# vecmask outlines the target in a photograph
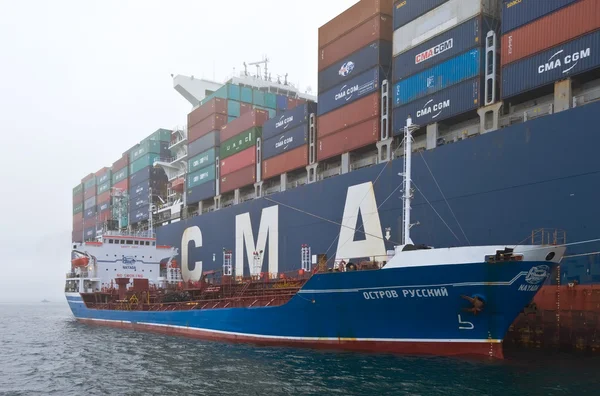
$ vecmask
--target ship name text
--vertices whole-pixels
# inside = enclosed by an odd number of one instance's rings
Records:
[[[520,285],[518,290],[520,291],[524,291],[529,292],[534,291],[532,292],[538,291],[538,290],[540,286],[538,285],[532,285],[522,284],[524,285]]]
[[[423,298],[446,297],[448,296],[448,290],[444,287],[439,288],[430,288],[408,289],[403,289],[401,295],[405,298]],[[400,294],[395,290],[374,290],[376,291],[363,292],[363,296],[366,300],[383,299],[399,298]]]

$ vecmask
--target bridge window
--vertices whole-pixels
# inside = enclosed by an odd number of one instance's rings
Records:
[[[135,245],[139,245],[139,243],[137,240],[135,241],[134,242]]]
[[[113,244],[114,242],[114,240],[113,239],[109,239],[108,242],[109,244]]]
[[[128,245],[132,245],[133,243],[133,241],[131,240],[127,240],[126,243]]]
[[[155,246],[156,242],[152,242],[152,246]]]
[[[121,240],[120,242],[121,244],[125,244],[125,240]]]
[[[146,241],[146,246],[150,246],[150,242],[148,241]]]

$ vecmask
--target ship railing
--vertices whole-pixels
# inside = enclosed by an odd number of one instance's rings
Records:
[[[170,149],[175,146],[187,139],[180,134],[178,134],[177,140],[170,142],[169,149]]]
[[[531,244],[544,246],[545,245],[562,245],[566,244],[566,231],[559,229],[551,229],[541,228],[532,231],[531,238]]]
[[[154,239],[156,238],[156,234],[154,232],[144,231],[127,232],[119,231],[106,231],[103,235],[104,237],[108,236],[119,237],[131,237],[146,238],[150,238]]]
[[[600,87],[591,90],[580,95],[574,96],[573,95],[573,100],[572,107],[574,108],[581,105],[585,105],[585,104],[600,100]]]

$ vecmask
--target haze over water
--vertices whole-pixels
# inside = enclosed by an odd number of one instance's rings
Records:
[[[0,395],[294,395],[320,395],[329,394],[352,395],[537,395],[597,394],[600,387],[600,359],[584,357],[550,357],[538,353],[503,361],[410,357],[324,352],[299,349],[262,348],[250,346],[205,342],[197,340],[84,325],[76,322],[64,302],[41,304],[0,304]]]

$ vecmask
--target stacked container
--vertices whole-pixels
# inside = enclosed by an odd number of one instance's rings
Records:
[[[151,209],[150,206],[154,200],[150,197],[161,196],[166,196],[167,184],[167,178],[163,169],[158,168],[154,168],[154,162],[159,159],[170,160],[171,154],[168,147],[170,140],[170,135],[158,133],[158,131],[133,148],[129,152],[129,224],[136,224],[149,218]],[[154,140],[151,138],[158,139],[164,140]]]
[[[128,193],[129,189],[129,154],[125,152],[120,159],[113,163],[112,168],[112,174],[111,178],[112,182],[112,188],[116,194]],[[115,221],[120,222],[121,227],[126,227],[128,224],[128,210],[126,205],[121,211],[121,215],[119,218],[119,208],[113,205],[112,210],[112,217]]]
[[[600,55],[597,51],[600,47],[600,0],[555,0],[542,2],[535,0],[524,0],[517,2],[504,0],[502,10],[503,26],[501,61],[502,69],[502,98],[508,98],[533,89],[551,84],[558,80],[582,73],[600,65]]]
[[[219,152],[220,164],[219,180],[220,186],[219,193],[226,193],[245,186],[254,184],[256,180],[256,172],[257,154],[256,145],[257,139],[262,136],[262,128],[264,124],[269,118],[269,113],[267,110],[255,108],[255,109],[243,115],[236,120],[222,127],[220,133],[220,148]],[[272,96],[274,101],[276,96]]]
[[[319,28],[319,54],[318,59],[319,83],[317,133],[317,159],[322,160],[377,142],[380,137],[380,99],[381,83],[384,79],[388,79],[391,66],[392,16],[392,0],[362,0],[323,26]]]
[[[83,184],[79,184],[73,188],[73,217],[72,242],[83,242],[84,227],[83,210]]]
[[[96,235],[96,192],[97,182],[95,174],[93,173],[82,179],[83,189],[83,204],[84,240],[91,241],[95,239]]]
[[[499,28],[499,0],[407,0],[396,2],[394,9],[393,70],[393,129],[395,134],[401,133],[410,114],[414,123],[422,126],[440,121],[481,107],[484,93],[483,79],[486,73],[486,43],[494,39],[494,34]],[[491,56],[488,67],[495,67],[495,58]],[[488,92],[495,92],[492,84]]]
[[[111,194],[112,178],[111,170],[105,167],[97,172],[95,174],[97,182],[96,195],[96,205],[97,219],[99,224],[112,220]]]
[[[262,178],[266,179],[277,176],[289,171],[304,167],[308,164],[308,147],[309,119],[311,114],[315,114],[317,107],[315,103],[309,102],[298,106],[284,112],[279,116],[264,123],[262,137]]]

